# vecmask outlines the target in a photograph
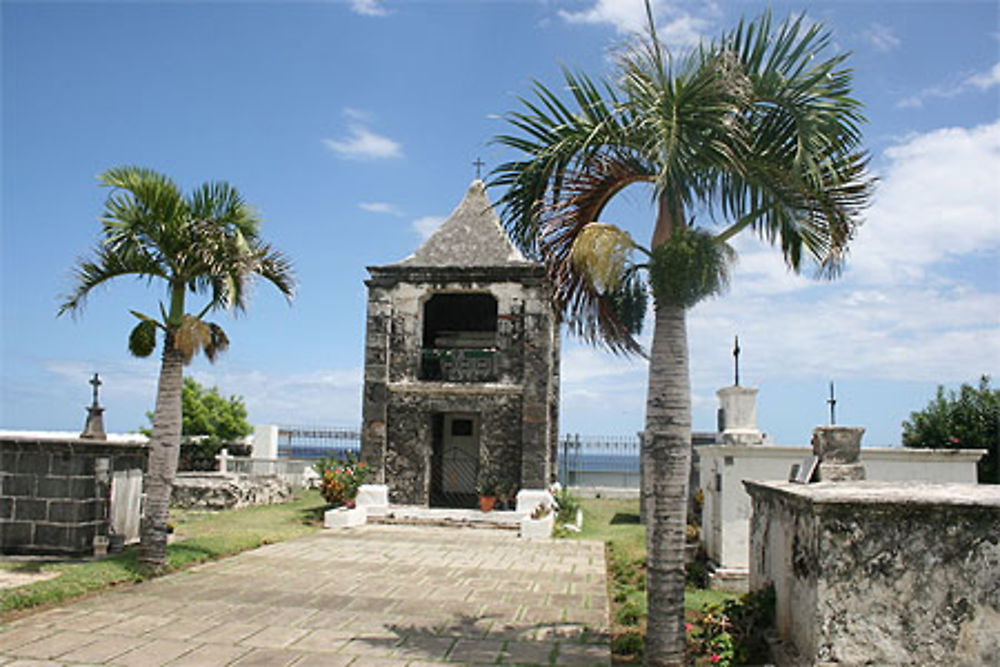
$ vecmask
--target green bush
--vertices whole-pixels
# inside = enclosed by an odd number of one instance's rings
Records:
[[[618,656],[642,656],[644,648],[644,639],[642,634],[637,631],[631,631],[612,636],[611,647],[612,653]]]
[[[364,483],[369,471],[364,462],[359,462],[353,452],[349,452],[343,459],[332,457],[322,459],[314,464],[314,468],[321,476],[320,491],[324,498],[331,507],[353,507],[360,485]]]
[[[723,666],[738,664],[760,664],[769,662],[769,650],[764,633],[774,625],[775,598],[773,586],[746,594],[738,599],[730,599],[719,604],[705,605],[703,615],[696,625],[692,626],[689,638],[689,651],[694,658],[706,658],[715,664]]]
[[[958,448],[987,449],[987,455],[978,462],[978,483],[1000,484],[1000,389],[991,389],[989,376],[983,375],[977,387],[963,383],[958,392],[953,391],[945,392],[943,387],[938,387],[936,397],[922,410],[911,413],[909,419],[903,422],[902,442],[905,447],[960,449]]]
[[[558,506],[559,510],[556,517],[557,522],[563,524],[571,524],[575,523],[578,510],[581,508],[580,502],[567,488],[563,487],[555,495],[555,500]]]

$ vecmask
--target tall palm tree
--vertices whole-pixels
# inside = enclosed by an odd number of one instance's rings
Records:
[[[617,78],[603,82],[563,70],[569,100],[536,81],[532,98],[522,99],[523,108],[506,116],[517,132],[496,137],[495,142],[518,151],[518,158],[497,167],[492,185],[508,186],[501,203],[504,222],[521,248],[546,262],[557,305],[572,331],[591,342],[602,343],[618,354],[644,353],[635,339],[651,292],[655,303],[642,460],[650,481],[647,489],[648,611],[646,654],[649,665],[679,665],[686,659],[683,620],[684,563],[683,551],[691,449],[690,388],[685,310],[726,286],[733,253],[726,241],[745,229],[780,247],[786,264],[797,272],[808,257],[823,277],[836,276],[872,189],[858,127],[863,121],[859,103],[851,98],[851,72],[844,65],[847,54],[827,56],[830,33],[797,17],[773,27],[770,14],[745,22],[676,62],[658,42],[648,1],[649,36],[620,53]],[[651,185],[654,215],[650,245],[642,246],[623,230],[599,219],[610,199],[636,182]],[[708,224],[695,224],[695,213]]]
[[[145,482],[146,505],[141,530],[140,562],[146,569],[157,570],[165,567],[168,511],[181,440],[183,367],[200,351],[211,361],[229,345],[222,327],[203,318],[216,309],[245,310],[250,280],[259,275],[291,300],[296,286],[290,260],[259,238],[259,217],[236,190],[225,182],[207,183],[185,196],[171,179],[147,168],[125,166],[108,169],[98,179],[110,189],[101,218],[103,234],[90,259],[79,259],[75,270],[76,286],[60,305],[59,314],[79,312],[92,289],[117,277],[132,276],[148,281],[162,280],[167,292],[167,306],[161,300],[157,317],[130,310],[139,321],[128,338],[129,351],[143,358],[154,352],[158,331],[163,333],[163,349]],[[187,294],[207,296],[207,302],[196,315],[186,312]]]

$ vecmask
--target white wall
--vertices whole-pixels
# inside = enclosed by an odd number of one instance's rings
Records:
[[[750,499],[742,485],[742,480],[763,481],[786,481],[792,464],[801,462],[813,453],[810,447],[720,445],[704,445],[696,448],[701,460],[700,486],[705,498],[702,516],[702,538],[709,556],[720,568],[745,570],[749,563],[749,537]],[[892,448],[861,448],[861,463],[865,465],[867,479],[885,481],[923,481],[939,483],[976,483],[976,462],[986,454],[986,450],[939,450]]]

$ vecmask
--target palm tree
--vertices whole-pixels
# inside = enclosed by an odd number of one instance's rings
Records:
[[[683,549],[691,449],[690,388],[685,310],[725,287],[733,254],[726,241],[745,229],[780,247],[786,264],[797,273],[808,256],[822,277],[836,276],[872,189],[865,152],[860,148],[861,105],[851,97],[851,71],[843,66],[847,54],[826,56],[830,33],[797,17],[774,27],[769,14],[745,22],[676,62],[658,43],[648,2],[649,35],[620,53],[618,78],[602,82],[564,70],[568,100],[536,81],[532,98],[520,100],[524,107],[506,117],[518,132],[497,137],[495,142],[518,151],[518,158],[497,167],[492,185],[508,186],[501,203],[504,222],[521,248],[546,262],[556,304],[572,332],[621,354],[644,353],[636,339],[651,291],[655,304],[642,458],[647,476],[648,620],[645,651],[649,665],[680,665],[685,659],[683,612],[684,574]],[[655,215],[649,246],[642,246],[621,228],[599,221],[607,203],[628,186],[638,183],[650,184]],[[695,213],[709,224],[695,224]]]
[[[163,350],[145,483],[146,504],[141,531],[140,564],[153,571],[165,567],[168,511],[181,440],[183,367],[200,351],[212,362],[229,344],[222,327],[203,318],[210,312],[221,308],[244,311],[251,279],[257,275],[269,281],[290,300],[294,293],[295,283],[290,260],[259,238],[259,218],[236,190],[225,182],[206,183],[185,197],[172,180],[152,170],[133,166],[111,168],[98,176],[102,184],[111,188],[101,217],[102,237],[93,252],[93,259],[79,259],[75,270],[76,286],[62,303],[58,314],[79,312],[92,289],[117,277],[132,276],[149,281],[163,280],[167,291],[167,306],[160,302],[159,318],[131,310],[139,321],[129,336],[129,352],[142,358],[150,355],[156,347],[157,330],[163,333]],[[194,316],[186,311],[187,294],[207,296],[207,304]]]

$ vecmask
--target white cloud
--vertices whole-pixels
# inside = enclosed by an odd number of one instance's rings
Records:
[[[383,202],[363,202],[358,204],[359,208],[368,212],[382,214],[401,215],[400,211],[394,204]]]
[[[569,23],[588,24],[611,24],[621,34],[636,34],[645,33],[647,26],[647,18],[644,3],[638,1],[626,2],[619,0],[595,0],[594,4],[588,8],[577,11],[559,10],[558,16]],[[657,33],[664,45],[673,49],[694,46],[701,40],[710,24],[708,20],[693,15],[662,0],[653,0],[653,8],[654,16],[657,20]]]
[[[362,381],[363,374],[361,368],[337,369],[323,369],[302,373],[267,373],[259,371],[237,371],[212,367],[207,370],[195,371],[191,376],[205,386],[218,386],[225,393],[234,387],[243,398],[252,422],[289,425],[355,426],[359,424]]]
[[[918,93],[903,98],[897,102],[896,106],[900,108],[921,108],[928,99],[952,99],[966,93],[986,91],[996,85],[1000,85],[1000,63],[996,63],[991,69],[981,72],[965,75],[956,82],[926,88]]]
[[[368,112],[354,108],[345,108],[342,113],[351,121],[348,125],[348,137],[338,140],[326,138],[322,139],[322,143],[333,152],[346,159],[369,160],[399,158],[403,156],[401,144],[387,137],[371,131],[368,126],[373,120],[373,116]]]
[[[924,279],[929,266],[967,255],[1000,250],[1000,189],[997,185],[997,176],[1000,172],[1000,124],[999,120],[993,124],[972,128],[946,128],[911,137],[886,151],[888,165],[878,187],[875,200],[858,235],[852,251],[851,267],[869,282],[879,284],[909,284]]]
[[[891,27],[878,23],[873,23],[863,34],[876,50],[883,53],[889,52],[897,48],[901,42]]]
[[[389,14],[388,10],[383,7],[380,0],[349,0],[349,5],[352,11],[360,15],[377,17]]]
[[[332,151],[347,159],[356,159],[369,160],[374,159],[397,158],[402,156],[401,145],[389,138],[375,133],[360,125],[352,125],[348,127],[349,135],[345,140],[322,139],[323,144]]]
[[[968,84],[982,90],[986,90],[995,86],[1000,85],[1000,63],[997,63],[992,69],[982,73],[972,75],[967,80]]]
[[[440,216],[424,216],[413,221],[411,224],[413,228],[421,237],[424,240],[428,239],[441,225],[447,218]]]

